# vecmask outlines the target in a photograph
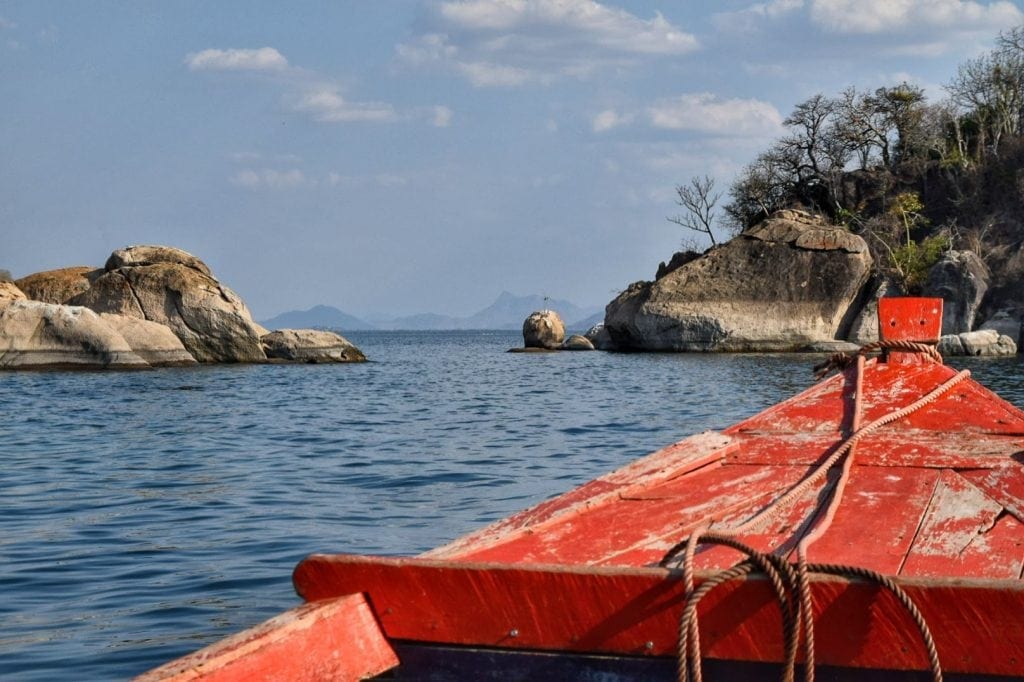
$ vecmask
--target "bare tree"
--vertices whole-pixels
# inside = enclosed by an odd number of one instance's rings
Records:
[[[710,238],[712,246],[717,244],[713,229],[715,219],[714,208],[722,193],[713,193],[715,183],[713,178],[706,175],[702,178],[696,176],[692,177],[688,185],[681,185],[676,187],[677,197],[676,203],[685,209],[686,213],[671,217],[667,217],[669,221],[693,231],[705,234]]]

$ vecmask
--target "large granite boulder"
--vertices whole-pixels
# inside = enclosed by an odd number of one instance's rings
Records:
[[[153,366],[185,366],[198,364],[196,360],[185,348],[180,340],[169,327],[158,323],[134,317],[109,313],[101,313],[100,318],[124,338],[134,353]]]
[[[605,324],[617,348],[665,351],[793,351],[813,344],[845,338],[860,307],[856,304],[871,273],[872,261],[866,242],[842,228],[829,226],[801,211],[783,210],[736,238],[671,271],[655,282],[635,282],[606,307]]]
[[[927,297],[938,297],[943,299],[942,335],[948,335],[971,331],[974,327],[976,315],[988,288],[989,272],[980,258],[973,251],[950,251],[930,270],[922,294]]]
[[[107,262],[104,274],[95,280],[89,289],[71,299],[69,303],[85,306],[97,312],[120,314],[160,323],[170,328],[193,357],[200,362],[260,362],[266,360],[260,340],[262,328],[254,322],[249,311],[237,294],[219,282],[201,261],[179,249],[155,246],[136,246],[115,251]]]
[[[0,280],[0,305],[4,305],[13,301],[20,300],[26,300],[26,296],[17,285],[12,282]]]
[[[15,282],[30,300],[59,304],[65,303],[75,296],[87,291],[94,280],[103,274],[104,270],[86,266],[77,266],[35,273],[19,279]]]
[[[149,366],[140,356],[133,352],[127,341],[94,312],[86,308],[23,300],[17,300],[0,307],[0,368],[29,369],[34,368],[145,368]]]
[[[531,313],[524,322],[523,327],[524,347],[531,348],[559,349],[565,338],[565,328],[564,323],[558,313],[551,310],[543,310]]]
[[[340,362],[361,362],[366,360],[365,355],[345,338],[333,332],[328,331],[304,329],[283,329],[267,333],[260,338],[267,359],[311,363]]]

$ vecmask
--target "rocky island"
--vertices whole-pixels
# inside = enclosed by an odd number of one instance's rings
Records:
[[[655,280],[634,283],[608,304],[603,329],[615,349],[647,351],[843,351],[878,339],[876,315],[878,297],[895,293],[890,284],[874,273],[872,256],[863,238],[801,210],[782,210],[738,236],[699,255],[680,257],[661,267]],[[986,286],[984,268],[973,253],[950,251],[931,270],[922,295],[944,298],[942,351],[947,354],[1002,355],[1017,353],[1022,321],[1006,310],[1000,318],[976,324]]]
[[[322,362],[358,362],[366,359],[360,350],[337,333],[311,330],[267,330],[254,321],[246,305],[236,293],[220,282],[202,260],[178,248],[141,244],[114,251],[102,268],[72,267],[37,273],[12,281],[0,282],[0,369],[89,368],[127,369],[207,363]]]

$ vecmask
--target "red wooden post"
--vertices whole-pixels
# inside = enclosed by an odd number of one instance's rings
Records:
[[[905,341],[934,344],[938,342],[941,333],[943,302],[942,298],[884,298],[879,300],[878,310],[879,338],[883,341]],[[919,354],[891,351],[890,358],[894,361],[900,363],[919,361]]]

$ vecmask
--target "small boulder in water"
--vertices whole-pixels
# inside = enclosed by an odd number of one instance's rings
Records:
[[[561,346],[562,350],[583,351],[591,351],[596,349],[588,338],[582,335],[571,335]]]
[[[524,346],[530,348],[559,349],[565,337],[565,326],[558,313],[550,310],[543,310],[532,313],[524,322],[523,326]]]
[[[282,329],[265,334],[261,338],[261,344],[268,359],[310,363],[341,362],[361,362],[366,360],[365,355],[345,338],[333,332],[327,331],[303,329],[298,330]]]

